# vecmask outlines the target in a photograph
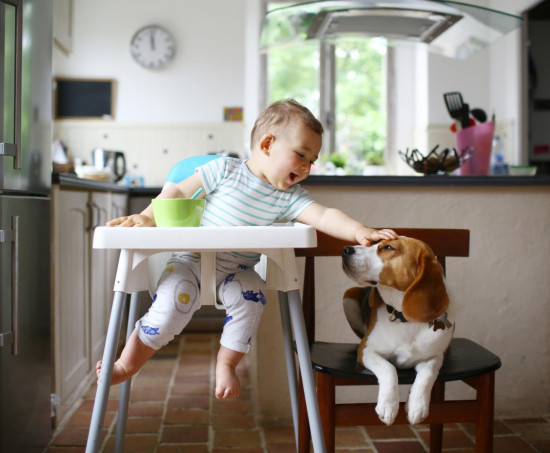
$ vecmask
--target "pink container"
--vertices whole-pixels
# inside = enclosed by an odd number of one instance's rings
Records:
[[[459,168],[455,171],[459,175],[489,175],[491,151],[492,147],[492,141],[494,133],[494,122],[485,122],[457,131],[455,135],[456,143],[456,148],[459,153],[465,148],[469,148],[473,147],[474,150],[472,156]]]

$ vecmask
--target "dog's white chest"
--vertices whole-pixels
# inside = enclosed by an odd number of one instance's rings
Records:
[[[434,332],[426,323],[404,323],[398,320],[391,322],[386,309],[384,305],[378,309],[376,325],[368,337],[367,348],[372,349],[399,368],[410,368],[435,356],[443,354],[452,337],[452,329],[439,330]]]

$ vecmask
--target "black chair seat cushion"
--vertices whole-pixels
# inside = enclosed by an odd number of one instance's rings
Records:
[[[499,357],[471,340],[463,338],[453,338],[438,377],[437,381],[453,381],[481,375],[498,369],[502,366]],[[371,371],[365,368],[357,362],[357,350],[358,344],[314,342],[311,347],[311,357],[314,369],[319,372],[331,375],[335,377],[367,382],[377,383],[377,378]],[[416,374],[414,369],[398,369],[399,384],[413,384]]]

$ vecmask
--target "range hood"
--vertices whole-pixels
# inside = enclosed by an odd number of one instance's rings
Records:
[[[267,12],[262,29],[261,50],[265,51],[309,40],[355,40],[367,37],[385,37],[390,45],[405,42],[412,42],[427,45],[431,51],[453,58],[465,58],[487,46],[505,34],[521,25],[523,21],[521,17],[487,8],[454,1],[414,0],[320,0],[303,2],[279,7]]]

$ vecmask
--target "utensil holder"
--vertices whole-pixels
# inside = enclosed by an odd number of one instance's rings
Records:
[[[488,175],[489,173],[492,145],[492,141],[494,133],[494,122],[485,122],[457,131],[455,135],[456,143],[456,148],[460,151],[466,148],[473,148],[473,153],[470,159],[463,164],[456,172],[459,175]]]

